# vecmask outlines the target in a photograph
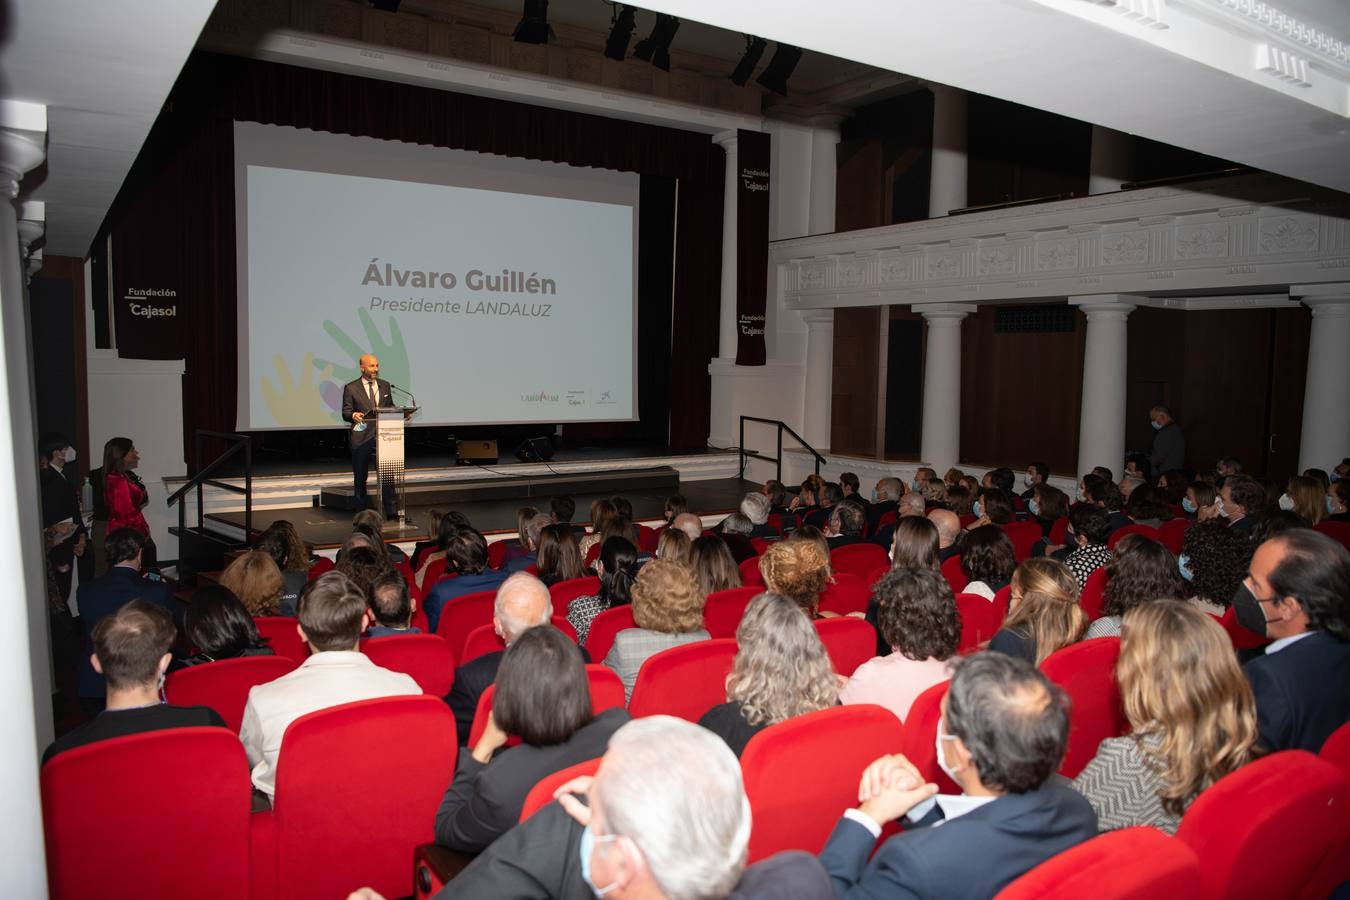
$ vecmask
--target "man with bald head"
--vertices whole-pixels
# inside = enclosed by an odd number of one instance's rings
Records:
[[[365,421],[372,411],[380,407],[392,407],[393,401],[389,382],[378,378],[379,361],[373,354],[365,354],[359,360],[361,377],[344,385],[342,412],[342,419],[353,424],[349,432],[354,476],[354,492],[358,510],[368,508],[368,498],[366,486],[369,470],[375,458],[376,444],[373,424]],[[386,484],[382,499],[383,511],[387,519],[395,518],[397,512],[392,484]]]
[[[692,542],[702,536],[703,530],[702,520],[696,515],[688,512],[677,515],[672,522],[672,527],[685,533]]]
[[[929,512],[926,517],[937,527],[939,538],[939,558],[942,563],[954,556],[959,555],[960,549],[957,542],[961,532],[960,520],[956,513],[950,510],[938,508]]]
[[[537,578],[525,571],[511,575],[500,585],[495,598],[493,624],[495,631],[508,647],[527,630],[550,622],[553,610],[549,589]],[[455,716],[459,743],[466,746],[480,696],[493,683],[505,651],[500,650],[477,657],[457,669],[452,689],[445,699]]]

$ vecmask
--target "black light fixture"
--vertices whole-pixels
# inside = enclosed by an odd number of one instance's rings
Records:
[[[756,80],[760,85],[782,96],[787,96],[787,82],[801,58],[803,52],[800,48],[779,42],[776,46],[775,52],[768,65]]]
[[[603,54],[608,58],[619,61],[623,61],[627,54],[628,47],[635,29],[635,11],[633,7],[624,5],[621,9],[618,4],[614,4],[612,13],[611,28]]]
[[[392,13],[397,13],[401,0],[370,0],[372,8]]]
[[[669,48],[680,25],[679,18],[665,14],[658,14],[654,28],[648,37],[639,42],[634,49],[634,56],[644,60],[665,71],[670,71]]]
[[[738,86],[744,86],[758,64],[767,46],[767,40],[746,34],[746,48],[745,53],[732,72],[729,79]]]
[[[546,44],[552,32],[547,22],[548,0],[524,0],[522,18],[515,28],[513,35],[515,41],[524,43],[537,44]]]

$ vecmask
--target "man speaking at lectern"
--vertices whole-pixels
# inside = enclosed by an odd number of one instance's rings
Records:
[[[361,377],[344,385],[342,416],[344,420],[353,424],[350,437],[354,477],[354,491],[358,509],[365,509],[369,503],[366,486],[368,472],[376,457],[375,423],[363,421],[376,407],[393,407],[390,383],[378,378],[379,362],[376,356],[368,353],[359,359]],[[383,510],[386,519],[394,519],[397,514],[392,484],[386,484],[382,492]]]

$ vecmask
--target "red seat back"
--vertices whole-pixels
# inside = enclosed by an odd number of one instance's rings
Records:
[[[1174,518],[1163,523],[1158,530],[1160,542],[1174,555],[1180,555],[1183,548],[1185,533],[1195,522],[1183,517],[1181,518]]]
[[[1146,525],[1132,524],[1118,529],[1108,537],[1107,548],[1112,549],[1125,537],[1132,534],[1138,534],[1149,538],[1155,541],[1161,542],[1161,535],[1158,529]]]
[[[1340,769],[1343,775],[1350,781],[1350,722],[1339,727],[1324,743],[1319,754],[1321,758]]]
[[[755,537],[750,539],[751,545],[755,551],[756,556],[761,555],[766,552],[773,542],[767,539]]]
[[[1153,828],[1140,826],[1106,833],[1061,853],[1034,868],[1008,885],[995,896],[995,900],[1075,900],[1090,896],[1095,900],[1145,900],[1192,897],[1198,892],[1201,878],[1198,857],[1183,843]]]
[[[463,656],[457,663],[461,666],[487,653],[505,650],[505,643],[496,632],[492,622],[473,629],[466,638],[463,651]],[[575,643],[577,638],[576,631],[567,619],[555,615],[551,617],[551,624]]]
[[[639,542],[638,547],[641,552],[653,554],[656,552],[659,541],[659,532],[651,527],[643,524],[638,524],[639,536]]]
[[[278,761],[273,812],[276,833],[277,897],[299,900],[345,896],[356,885],[370,886],[387,897],[405,896],[414,892],[409,861],[416,846],[431,837],[435,812],[454,771],[458,749],[453,715],[442,700],[425,694],[360,701],[310,713],[294,721],[285,732]],[[378,761],[380,777],[367,777],[372,761]]]
[[[655,654],[645,660],[639,670],[628,706],[631,716],[670,715],[696,722],[713,706],[726,702],[726,680],[731,670],[737,647],[735,639],[710,639],[674,647]]]
[[[1005,617],[1006,610],[996,599],[992,601],[976,594],[958,593],[955,599],[961,621],[961,635],[958,653],[965,654],[975,652],[983,644],[989,641],[1000,628]]]
[[[895,510],[889,510],[881,515],[878,519],[873,534],[877,533],[887,525],[898,523],[898,512]]]
[[[509,539],[503,539],[488,544],[488,566],[493,569],[500,570],[505,560],[506,554],[510,544]]]
[[[1030,558],[1034,545],[1043,538],[1043,534],[1039,524],[1033,521],[1015,521],[999,526],[1013,545],[1015,559],[1019,563]]]
[[[844,617],[817,619],[813,623],[837,673],[850,678],[858,667],[875,656],[877,648],[877,634],[872,624],[860,618]]]
[[[1333,849],[1324,860],[1313,880],[1304,891],[1303,896],[1307,900],[1330,896],[1337,887],[1350,881],[1350,834],[1346,835],[1338,847]],[[1321,759],[1337,768],[1350,784],[1350,724],[1345,724],[1336,730],[1323,745],[1319,753]]]
[[[830,553],[831,568],[837,573],[849,573],[862,579],[879,566],[889,563],[889,558],[885,550],[876,544],[860,543],[835,548]]]
[[[260,636],[268,640],[268,645],[276,655],[288,657],[298,664],[303,662],[310,654],[309,645],[299,637],[298,629],[298,618],[277,616],[275,617],[257,617],[252,620]]]
[[[207,706],[216,711],[225,721],[228,728],[237,734],[240,729],[249,691],[256,685],[267,683],[295,669],[298,663],[289,657],[273,655],[241,657],[196,665],[170,673],[165,682],[165,697],[170,704],[181,706]]]
[[[708,595],[704,610],[705,628],[713,638],[734,638],[739,624],[751,600],[765,590],[762,586],[751,586],[718,591]]]
[[[1052,525],[1049,537],[1049,543],[1055,545],[1062,546],[1066,544],[1067,540],[1067,530],[1069,526],[1069,520],[1067,516],[1062,516],[1055,520]]]
[[[1114,673],[1120,648],[1120,638],[1104,637],[1076,643],[1053,653],[1043,661],[1041,668],[1045,675],[1065,690],[1071,699],[1070,732],[1066,754],[1059,772],[1069,778],[1075,778],[1095,755],[1102,739],[1124,735],[1129,727],[1124,715],[1119,687]]]
[[[759,569],[760,556],[755,556],[742,561],[739,565],[743,586],[764,586],[764,582]]]
[[[454,680],[455,658],[446,641],[438,635],[420,634],[407,634],[371,638],[362,642],[361,649],[375,664],[389,670],[408,674],[414,679],[425,694],[442,697],[449,693]]]
[[[1226,776],[1201,794],[1185,813],[1176,835],[1200,858],[1202,887],[1194,896],[1210,900],[1248,900],[1299,895],[1329,853],[1340,846],[1350,828],[1350,786],[1337,768],[1305,751],[1294,750],[1275,753],[1255,761]]]
[[[950,557],[940,565],[941,573],[950,585],[954,594],[959,594],[969,584],[969,579],[962,570],[960,554]]]
[[[941,703],[948,689],[949,681],[944,681],[927,689],[917,697],[911,706],[904,730],[903,752],[928,782],[936,783],[941,793],[961,793],[961,789],[945,773],[938,764],[936,757],[935,744],[937,730],[941,719]]]
[[[464,595],[447,601],[441,608],[436,633],[446,640],[457,659],[463,659],[463,651],[467,638],[472,631],[484,624],[491,624],[493,620],[496,590],[489,590]]]
[[[857,805],[859,780],[864,769],[880,756],[902,751],[902,724],[889,710],[870,704],[838,706],[801,715],[765,728],[749,740],[741,758],[744,786],[751,805],[753,824],[749,846],[749,862],[753,863],[783,850],[802,850],[814,854],[819,853],[844,810]]]
[[[415,574],[407,557],[405,556],[393,564],[395,568],[403,577],[410,590],[415,591],[417,588],[415,584]]]
[[[579,763],[546,776],[536,783],[525,797],[519,822],[523,822],[544,806],[552,802],[554,793],[561,787],[573,779],[585,776],[593,776],[599,768],[601,756]]]
[[[195,727],[157,731],[100,741],[65,751],[42,767],[40,776],[49,894],[53,900],[84,898],[166,898],[183,896],[188,885],[192,896],[225,900],[249,895],[249,767],[239,737],[221,728]]]
[[[428,563],[420,585],[424,597],[430,590],[446,573],[447,558],[441,557]],[[452,572],[448,574],[452,577],[458,573]]]
[[[865,578],[846,572],[837,572],[820,596],[819,608],[824,611],[834,612],[843,615],[853,612],[864,612],[867,608],[871,595],[871,588]]]
[[[584,564],[586,568],[593,568],[595,561],[599,558],[603,542],[597,541],[588,549],[584,559]]]
[[[1104,603],[1104,591],[1107,580],[1107,568],[1103,566],[1092,572],[1086,580],[1080,595],[1080,606],[1089,622],[1100,617]]]
[[[622,681],[614,671],[606,666],[598,664],[588,664],[585,666],[594,714],[598,714],[612,708],[621,708],[626,704]],[[489,686],[480,696],[471,727],[467,745],[472,749],[484,732],[495,695],[495,684]],[[510,745],[519,744],[519,738],[511,738]]]
[[[1325,520],[1314,526],[1315,530],[1327,535],[1340,543],[1350,550],[1350,522],[1345,522],[1329,520]]]
[[[584,645],[593,661],[602,663],[612,647],[617,633],[628,628],[635,628],[631,603],[605,610],[598,614],[592,622]]]
[[[307,581],[314,581],[323,574],[335,568],[335,564],[333,560],[325,557],[319,557],[309,568],[307,575]]]
[[[418,629],[423,634],[431,634],[428,616],[419,601],[412,614],[410,625]]]
[[[601,589],[600,578],[593,576],[589,576],[557,582],[549,588],[554,616],[566,617],[570,602],[578,597],[599,595]]]
[[[887,565],[878,567],[868,574],[864,580],[870,589],[874,588],[877,583],[890,571],[891,565],[888,563]]]

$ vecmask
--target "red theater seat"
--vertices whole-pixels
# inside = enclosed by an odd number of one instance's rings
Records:
[[[465,644],[470,632],[484,624],[489,624],[493,621],[496,590],[488,590],[452,598],[441,607],[436,633],[446,640],[457,659],[463,659]]]
[[[257,617],[253,619],[260,636],[268,640],[268,645],[276,655],[288,657],[298,665],[308,658],[310,651],[307,643],[301,639],[297,630],[298,618],[276,616],[278,617]]]
[[[834,707],[791,718],[762,730],[751,739],[740,757],[745,789],[751,805],[753,822],[748,859],[752,863],[784,850],[802,850],[814,854],[821,851],[844,810],[857,805],[859,784],[863,770],[880,756],[902,752],[902,724],[894,714],[878,705],[861,704]]]
[[[904,730],[903,753],[923,775],[926,781],[938,784],[941,793],[961,793],[961,789],[945,773],[937,763],[935,747],[936,735],[941,717],[941,702],[948,690],[949,682],[944,681],[927,689],[917,697],[911,706]]]
[[[228,728],[237,734],[241,726],[243,714],[251,687],[272,681],[294,670],[299,663],[289,657],[276,655],[242,657],[201,664],[182,669],[169,674],[165,682],[165,697],[170,704],[181,706],[203,705],[215,710],[225,721]]]
[[[473,629],[465,640],[462,658],[458,661],[458,665],[463,665],[487,653],[505,650],[505,642],[496,633],[492,622]],[[575,643],[577,636],[575,629],[565,618],[555,615],[551,619],[551,624]]]
[[[1338,521],[1325,520],[1314,526],[1315,530],[1325,534],[1350,549],[1350,523]]]
[[[593,776],[599,768],[601,758],[597,757],[574,765],[549,775],[537,782],[526,796],[519,821],[523,822],[544,806],[551,802],[558,788],[577,778],[585,776]]]
[[[858,667],[876,655],[877,641],[876,631],[870,623],[862,619],[850,617],[816,619],[813,623],[837,673],[850,678]]]
[[[864,578],[845,572],[839,572],[834,575],[820,596],[819,605],[820,610],[846,615],[851,612],[865,612],[871,596],[871,587]]]
[[[965,574],[961,567],[961,559],[959,554],[949,558],[940,565],[941,573],[948,582],[954,594],[960,594],[969,582],[969,578]]]
[[[1128,731],[1115,671],[1120,645],[1119,637],[1105,637],[1079,642],[1053,653],[1042,662],[1041,668],[1045,675],[1065,690],[1071,699],[1070,732],[1066,754],[1059,771],[1066,777],[1074,779],[1095,755],[1102,740],[1123,735]]]
[[[743,586],[749,587],[754,586],[762,587],[764,584],[759,568],[760,556],[755,556],[742,561],[739,565]]]
[[[424,596],[429,593],[431,588],[446,575],[447,558],[442,557],[428,563],[426,569],[419,586]],[[453,577],[458,573],[450,572],[448,577]]]
[[[566,617],[570,602],[578,597],[599,595],[601,587],[599,577],[589,576],[556,582],[549,590],[555,616]]]
[[[623,684],[616,673],[607,666],[596,664],[586,664],[586,671],[591,697],[593,714],[597,715],[607,709],[624,707],[625,703]],[[468,743],[470,749],[475,745],[484,732],[495,694],[495,685],[489,685],[480,698],[471,727]],[[512,738],[511,745],[519,743],[518,739]]]
[[[634,621],[631,603],[601,611],[593,620],[584,644],[593,662],[600,663],[605,659],[613,645],[616,635],[623,630],[637,627]]]
[[[997,598],[991,601],[980,595],[964,593],[958,593],[955,598],[961,621],[961,637],[957,652],[964,654],[976,652],[980,647],[991,639],[1001,626],[1006,614],[1006,608],[1002,607]]]
[[[1104,601],[1104,591],[1107,580],[1107,567],[1103,565],[1089,575],[1080,594],[1080,606],[1089,622],[1101,617]]]
[[[674,647],[655,654],[644,661],[638,673],[628,705],[629,712],[634,718],[652,715],[670,715],[696,722],[713,706],[726,702],[726,680],[731,670],[737,647],[734,639],[710,639]]]
[[[863,579],[878,567],[889,563],[889,558],[885,550],[876,544],[860,543],[836,548],[830,552],[831,569],[837,573],[847,573]]]
[[[704,610],[705,628],[713,638],[734,638],[741,619],[750,602],[764,590],[762,586],[751,586],[719,591],[708,595]]]
[[[1013,545],[1015,558],[1018,563],[1030,558],[1034,545],[1042,539],[1043,535],[1039,524],[1033,521],[1014,521],[1000,527]]]
[[[250,885],[249,830],[250,771],[239,737],[222,728],[196,727],[152,732],[105,740],[66,751],[42,767],[40,777],[49,895],[54,900],[145,900],[188,896],[218,900],[248,897]]]
[[[638,524],[639,536],[639,551],[652,554],[656,552],[659,541],[659,532],[648,525]]]
[[[413,677],[425,694],[442,697],[449,693],[454,680],[455,658],[446,641],[438,635],[408,634],[372,638],[362,642],[361,649],[376,665],[397,672],[405,673]]]
[[[508,540],[499,540],[488,544],[488,566],[496,571],[501,569],[511,542]]]
[[[1146,900],[1194,897],[1199,889],[1201,877],[1198,858],[1185,844],[1151,827],[1133,827],[1103,834],[1053,857],[1014,881],[996,895],[994,900],[1077,900],[1088,896],[1096,900]]]
[[[319,557],[309,568],[307,575],[308,581],[314,581],[323,574],[334,569],[336,564],[332,560],[325,557]]]
[[[1158,529],[1144,525],[1132,524],[1118,529],[1109,536],[1107,543],[1107,548],[1112,549],[1125,537],[1132,534],[1138,534],[1161,543],[1161,535]]]
[[[1067,530],[1069,526],[1069,521],[1067,516],[1062,516],[1055,520],[1052,525],[1048,541],[1051,545],[1061,546],[1065,545],[1067,541]]]
[[[1195,523],[1187,518],[1174,518],[1162,524],[1158,530],[1160,542],[1175,556],[1181,554],[1187,529]]]

